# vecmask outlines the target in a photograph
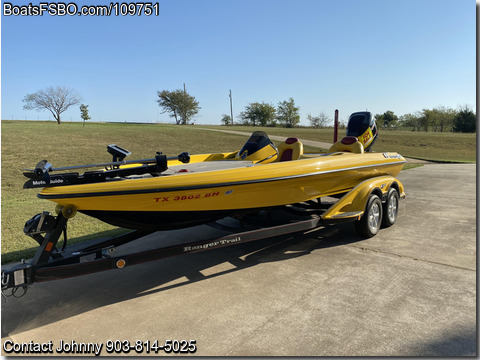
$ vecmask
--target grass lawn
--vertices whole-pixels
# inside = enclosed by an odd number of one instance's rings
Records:
[[[1,126],[1,184],[2,198],[1,226],[2,264],[34,255],[37,243],[23,233],[24,222],[41,211],[54,212],[54,203],[36,198],[39,189],[22,190],[22,186],[26,179],[22,174],[23,168],[33,168],[39,160],[46,159],[56,167],[74,165],[107,162],[112,160],[106,149],[107,144],[117,144],[131,151],[130,159],[153,158],[156,151],[162,151],[168,156],[176,155],[185,150],[192,154],[199,153],[226,152],[240,149],[248,137],[209,131],[200,126],[182,126],[149,124],[141,125],[137,124],[89,123],[84,127],[82,123],[65,123],[58,125],[54,122],[20,121],[3,120]],[[476,136],[460,134],[428,134],[404,132],[382,132],[375,147],[376,151],[397,151],[403,155],[443,161],[452,161],[475,162]],[[71,242],[81,241],[101,235],[112,236],[124,231],[79,213],[74,220],[69,222],[68,233]],[[332,130],[265,128],[266,132],[272,135],[291,136],[307,139],[330,142],[333,136]],[[251,132],[260,128],[234,127],[219,127],[215,128]],[[306,146],[306,151],[317,152],[316,148]]]

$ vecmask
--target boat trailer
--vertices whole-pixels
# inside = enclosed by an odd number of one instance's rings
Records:
[[[86,241],[81,248],[76,248],[74,252],[69,252],[64,245],[62,249],[57,249],[57,244],[65,231],[69,217],[65,215],[65,211],[60,211],[57,216],[44,212],[36,215],[25,224],[24,233],[37,241],[40,245],[34,257],[29,261],[24,261],[7,269],[2,269],[2,296],[7,297],[21,297],[34,282],[42,282],[79,276],[114,269],[121,269],[125,267],[160,259],[186,254],[199,252],[251,241],[315,229],[319,225],[321,218],[316,215],[312,215],[307,219],[294,220],[289,223],[265,227],[260,225],[248,224],[240,221],[236,227],[225,225],[217,221],[206,225],[226,231],[227,235],[170,246],[147,250],[119,256],[112,256],[116,249],[153,232],[136,230],[108,239]]]
[[[91,240],[73,245],[74,250],[67,248],[67,221],[77,213],[76,207],[57,205],[56,216],[48,212],[39,213],[25,223],[24,233],[37,241],[40,245],[32,259],[28,261],[22,260],[20,264],[2,267],[1,288],[3,297],[22,297],[33,282],[42,282],[73,277],[114,269],[121,269],[128,266],[180,255],[199,252],[262,239],[312,230],[328,224],[353,221],[360,235],[367,237],[375,236],[381,226],[392,226],[396,219],[398,208],[398,198],[404,198],[403,185],[396,179],[390,176],[382,176],[366,180],[332,202],[326,202],[321,198],[294,205],[289,205],[262,211],[264,216],[247,214],[239,219],[234,219],[236,226],[222,224],[222,219],[205,225],[224,231],[226,235],[117,256],[112,255],[124,245],[154,232],[135,230],[112,238]],[[274,211],[279,211],[290,216],[274,217],[270,214]],[[56,247],[63,233],[65,242],[60,250]],[[385,213],[384,220],[389,220],[382,222],[382,212]]]

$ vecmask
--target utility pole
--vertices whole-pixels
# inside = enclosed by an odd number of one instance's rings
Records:
[[[231,123],[232,127],[234,125],[233,114],[232,98],[232,93],[230,89],[229,91],[230,104],[231,116]]]
[[[186,126],[188,123],[186,117],[186,109],[184,109],[184,122]],[[183,83],[184,91],[184,99],[186,96],[186,87],[185,83]]]

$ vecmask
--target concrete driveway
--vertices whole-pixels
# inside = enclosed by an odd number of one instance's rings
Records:
[[[402,172],[399,177],[405,186],[408,198],[400,203],[401,208],[397,224],[368,240],[358,239],[352,224],[323,228],[318,231],[243,244],[71,279],[34,284],[24,298],[10,299],[2,309],[2,343],[10,349],[13,343],[52,343],[54,352],[46,355],[71,355],[54,351],[62,342],[103,344],[101,355],[108,355],[106,348],[108,340],[137,342],[175,340],[196,340],[196,356],[449,356],[476,355],[476,165],[431,164]],[[153,246],[161,237],[173,240],[203,236],[201,228],[170,232],[145,239],[144,246]],[[73,355],[92,355],[85,351]],[[133,350],[128,355],[141,355]]]

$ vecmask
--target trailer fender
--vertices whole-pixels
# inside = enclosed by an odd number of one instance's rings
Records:
[[[405,197],[403,184],[392,176],[380,176],[382,177],[373,178],[366,180],[360,183],[327,210],[322,216],[323,222],[346,221],[351,220],[349,221],[359,220],[363,214],[368,200],[371,194],[374,193],[384,202],[389,189],[392,185],[396,188],[401,198]]]

